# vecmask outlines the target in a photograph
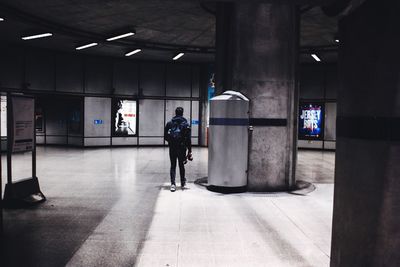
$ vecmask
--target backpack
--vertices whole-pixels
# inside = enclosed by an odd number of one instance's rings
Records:
[[[168,132],[170,139],[173,143],[178,143],[184,141],[185,135],[186,123],[184,122],[179,123],[175,122],[172,122],[172,126],[169,130]]]

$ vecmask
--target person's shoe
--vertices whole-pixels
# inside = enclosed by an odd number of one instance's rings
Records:
[[[170,188],[171,193],[172,192],[175,192],[176,190],[176,185],[174,184],[172,184]]]
[[[181,182],[181,186],[182,190],[185,189],[186,189],[186,181],[182,181],[184,182]]]

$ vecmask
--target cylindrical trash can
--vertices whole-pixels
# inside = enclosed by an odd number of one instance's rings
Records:
[[[208,155],[208,189],[214,191],[237,192],[246,191],[247,183],[248,151],[249,102],[247,98],[239,92],[231,91],[227,91],[220,95],[215,97],[210,100],[210,107]]]

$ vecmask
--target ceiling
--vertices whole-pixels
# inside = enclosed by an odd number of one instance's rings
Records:
[[[142,52],[130,57],[135,59],[170,60],[177,52],[186,51],[182,61],[201,62],[210,62],[214,60],[215,46],[215,16],[204,9],[199,1],[133,0],[45,0],[37,1],[15,0],[0,0],[0,16],[6,20],[0,23],[0,40],[10,43],[28,45],[72,52],[123,57],[125,53],[136,48],[141,48]],[[336,61],[336,45],[334,38],[337,31],[337,19],[328,17],[323,14],[319,7],[302,6],[300,41],[303,53],[301,57],[301,62],[313,62],[310,53],[317,50],[322,59],[329,62]],[[26,41],[21,40],[21,36],[39,32],[53,32],[53,37]],[[105,42],[106,38],[125,32],[127,28],[135,29],[136,35],[112,42]],[[98,46],[75,52],[75,46],[91,42],[99,42]]]

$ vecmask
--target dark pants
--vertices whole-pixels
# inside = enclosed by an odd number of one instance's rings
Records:
[[[184,147],[178,147],[170,146],[169,149],[169,154],[171,163],[170,176],[171,180],[171,184],[175,184],[176,168],[176,161],[178,160],[180,174],[181,184],[186,182],[185,175],[185,173],[184,162],[186,158],[186,148]]]

